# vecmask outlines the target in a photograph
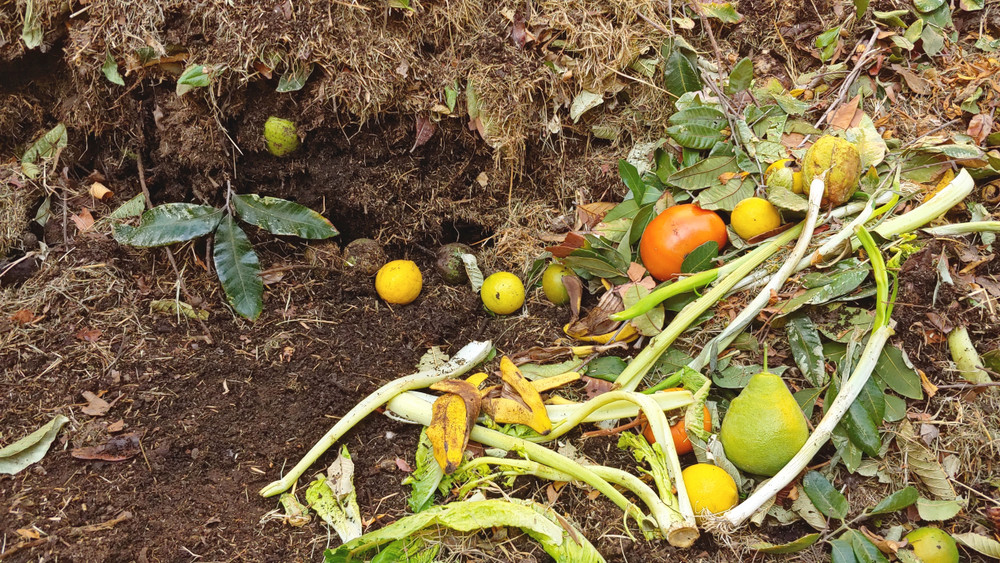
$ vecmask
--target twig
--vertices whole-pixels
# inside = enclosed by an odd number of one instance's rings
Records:
[[[834,101],[821,116],[814,126],[818,128],[827,117],[830,114],[844,101],[851,86],[860,74],[877,39],[879,34],[879,29],[875,29],[871,37],[854,68],[842,84],[837,97]]]
[[[170,248],[165,248],[168,259],[177,277],[180,288],[184,294],[189,303],[195,302],[191,295],[187,289],[173,254]],[[143,192],[147,208],[153,207],[150,193],[145,180],[144,168],[142,163],[141,156],[137,156],[137,169],[141,188]],[[215,344],[209,329],[202,319],[196,318],[204,333],[204,338],[208,344]]]
[[[21,550],[28,549],[48,543],[49,538],[39,538],[12,547],[4,552],[0,553],[0,560],[2,560],[13,555]]]
[[[710,24],[704,14],[699,4],[699,0],[695,0],[691,5],[698,15],[701,24],[703,28],[707,33],[716,56],[720,78],[724,70],[722,54],[714,35],[714,33]]]
[[[1000,382],[990,381],[992,382],[976,383],[952,384],[935,386],[939,389],[958,389],[963,390],[980,388],[1000,386]]]

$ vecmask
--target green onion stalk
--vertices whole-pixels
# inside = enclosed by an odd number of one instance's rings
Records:
[[[834,429],[844,416],[867,382],[886,343],[893,332],[890,321],[891,309],[888,276],[884,260],[873,238],[864,227],[858,227],[857,237],[869,256],[876,283],[876,310],[871,335],[862,353],[860,360],[817,426],[800,450],[778,473],[759,488],[744,501],[724,514],[724,518],[734,526],[739,526],[800,474],[831,436]]]

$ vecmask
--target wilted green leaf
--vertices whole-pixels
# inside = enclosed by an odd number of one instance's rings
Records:
[[[792,394],[807,419],[811,418],[817,399],[822,394],[823,388],[804,388]]]
[[[117,85],[124,86],[124,81],[118,70],[118,64],[109,51],[107,51],[105,61],[102,67],[102,71],[109,82]]]
[[[434,563],[443,543],[438,542],[430,543],[426,541],[419,534],[402,538],[393,542],[381,549],[377,555],[371,559],[371,563]]]
[[[270,197],[262,197],[255,194],[234,195],[232,199],[236,213],[243,220],[276,235],[291,235],[306,239],[323,239],[335,236],[338,232],[329,221],[317,212],[297,203],[282,199]]]
[[[281,76],[275,91],[281,93],[296,91],[302,90],[312,73],[314,68],[314,64],[301,61],[295,61],[290,67],[288,71]]]
[[[215,231],[214,248],[214,264],[219,278],[230,304],[239,315],[254,321],[262,311],[263,282],[260,276],[260,266],[258,258],[248,238],[231,215],[226,215],[221,221]]]
[[[917,489],[912,486],[908,486],[885,498],[869,511],[870,514],[875,515],[894,512],[901,510],[911,505],[917,501],[919,495]]]
[[[209,206],[183,203],[168,203],[149,209],[142,214],[139,226],[134,228],[124,225],[116,225],[113,229],[114,238],[121,244],[139,247],[156,247],[189,240],[212,233],[219,224],[223,215],[223,211]]]
[[[402,483],[411,485],[411,492],[407,502],[411,511],[415,513],[421,512],[433,505],[435,491],[439,491],[439,486],[445,478],[444,470],[434,459],[431,443],[424,428],[421,433],[416,452],[414,471]]]
[[[885,346],[875,366],[874,375],[894,391],[905,397],[918,400],[923,398],[923,394],[919,374],[913,369],[907,366],[899,349],[893,346]]]
[[[26,0],[25,7],[24,18],[21,37],[27,49],[33,49],[40,46],[44,39],[44,31],[41,24],[41,15],[35,6],[35,0]]]
[[[722,134],[718,131],[712,128],[696,123],[687,123],[685,124],[671,126],[667,128],[667,134],[677,142],[680,146],[698,150],[707,150],[723,139]]]
[[[700,207],[707,210],[721,210],[732,211],[739,202],[753,196],[756,186],[750,176],[742,177],[738,176],[721,185],[713,186],[699,193],[697,202]]]
[[[816,387],[821,387],[826,384],[829,378],[825,368],[825,359],[823,353],[823,346],[818,331],[810,318],[803,315],[798,315],[789,320],[786,326],[786,334],[795,361],[806,380]]]
[[[983,9],[985,5],[985,0],[959,0],[959,6],[962,10],[967,11],[977,11]]]
[[[192,64],[185,69],[177,80],[176,89],[177,96],[182,96],[194,88],[203,87],[207,87],[211,81],[211,68],[205,65],[196,65]]]
[[[803,489],[818,509],[828,517],[844,520],[849,510],[848,500],[838,491],[832,485],[823,475],[816,471],[809,471],[802,479]]]
[[[563,260],[565,265],[579,272],[584,272],[589,273],[591,277],[611,278],[620,277],[627,277],[627,271],[619,268],[606,257],[595,252],[584,250],[577,250]]]
[[[790,542],[783,544],[777,545],[764,542],[751,545],[751,548],[764,553],[775,554],[785,554],[798,552],[814,544],[820,537],[820,533],[812,533]]]
[[[174,316],[182,315],[192,319],[208,320],[210,313],[202,309],[196,309],[189,303],[175,299],[162,299],[160,300],[155,300],[150,303],[150,310],[153,312],[158,312]]]
[[[702,87],[701,79],[697,70],[688,58],[681,52],[680,48],[674,48],[665,61],[664,76],[664,82],[666,90],[678,98],[687,92],[699,91]]]
[[[328,478],[319,474],[306,490],[305,498],[310,507],[337,533],[343,543],[358,539],[362,534],[362,521],[353,482],[354,465],[346,446],[342,446],[338,457],[328,469]]]
[[[677,187],[687,190],[700,190],[713,185],[720,185],[719,176],[725,173],[734,173],[740,170],[735,156],[714,156],[706,158],[695,164],[681,169],[670,176],[669,183]]]
[[[994,539],[973,533],[952,534],[952,537],[959,543],[979,553],[995,559],[1000,559],[1000,543]]]
[[[582,115],[591,109],[595,108],[603,103],[603,97],[601,94],[592,92],[586,90],[582,90],[573,99],[570,109],[570,116],[576,124]]]
[[[921,36],[923,46],[925,53],[929,56],[935,56],[940,53],[944,45],[944,37],[939,30],[933,26],[926,25],[922,31]]]
[[[47,423],[30,434],[0,449],[0,474],[14,475],[30,465],[42,459],[57,436],[61,428],[69,419],[62,415],[57,415]]]
[[[907,27],[907,25],[901,18],[901,16],[909,15],[909,10],[905,9],[901,9],[887,12],[873,10],[873,14],[876,19],[892,26],[899,27]]]
[[[745,57],[737,62],[730,73],[728,82],[726,86],[726,92],[731,94],[745,90],[750,87],[753,79],[753,65],[752,61],[749,57]]]
[[[59,151],[67,146],[68,142],[68,136],[65,124],[59,123],[33,143],[24,153],[21,158],[22,170],[28,178],[38,178],[40,171],[36,164],[38,160],[53,158]]]
[[[693,250],[684,258],[681,268],[681,273],[696,273],[710,268],[714,265],[714,261],[718,256],[719,247],[717,241],[707,241]]]
[[[133,217],[137,217],[141,215],[145,206],[145,198],[144,194],[140,193],[135,196],[114,210],[108,217],[113,220],[121,220]]]
[[[933,500],[920,497],[916,502],[918,513],[922,520],[931,521],[945,521],[950,519],[957,515],[964,507],[964,503],[957,500]]]
[[[717,19],[725,23],[738,23],[743,20],[743,16],[739,14],[730,2],[710,2],[708,3],[698,3],[701,9],[706,17]]]

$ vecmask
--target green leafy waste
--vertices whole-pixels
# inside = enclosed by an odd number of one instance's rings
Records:
[[[330,222],[318,213],[300,204],[282,199],[249,194],[231,196],[232,209],[185,203],[168,203],[150,209],[142,213],[137,227],[121,222],[137,214],[141,207],[143,199],[141,195],[135,197],[111,214],[111,220],[118,221],[112,225],[112,234],[118,243],[138,247],[157,247],[192,240],[202,236],[214,235],[213,258],[216,272],[230,305],[242,317],[255,320],[263,310],[263,284],[259,259],[246,233],[237,222],[236,217],[275,235],[296,236],[306,239],[325,239],[339,234]]]

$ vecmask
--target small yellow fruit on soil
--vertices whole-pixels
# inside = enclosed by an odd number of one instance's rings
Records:
[[[732,477],[724,470],[712,464],[699,463],[686,468],[682,472],[682,478],[695,514],[700,515],[706,511],[715,514],[719,514],[734,507],[739,502],[738,488]]]
[[[844,139],[826,135],[817,140],[805,154],[802,168],[804,193],[809,194],[812,181],[828,171],[825,180],[826,186],[821,204],[840,205],[847,201],[857,190],[861,174],[861,163],[860,154],[856,145]]]
[[[756,197],[750,197],[738,203],[731,214],[731,225],[734,231],[741,237],[746,240],[778,228],[781,224],[781,218],[777,209],[767,200]]]
[[[732,400],[721,426],[719,437],[728,459],[742,471],[758,475],[773,476],[802,448],[809,436],[807,422],[798,404],[779,375],[762,372],[753,376],[740,394]]]
[[[525,298],[525,290],[523,284],[519,278],[510,272],[497,272],[486,278],[481,289],[481,297],[484,304],[489,310],[497,314],[506,315],[518,310],[523,305]]]
[[[267,119],[264,128],[264,136],[268,150],[274,155],[280,157],[287,155],[299,148],[299,140],[294,122],[289,120],[272,116]]]
[[[954,539],[944,531],[933,527],[923,527],[910,532],[906,537],[915,554],[925,563],[959,563],[959,553]]]
[[[545,270],[542,277],[542,285],[543,291],[547,299],[556,305],[565,305],[569,300],[569,296],[566,288],[563,282],[563,277],[574,275],[569,269],[557,264],[551,264]]]
[[[377,273],[375,282],[376,290],[379,296],[388,303],[404,305],[413,302],[419,294],[422,288],[422,274],[414,262],[407,260],[394,260],[384,265]]]
[[[781,187],[800,195],[803,191],[803,185],[802,174],[794,160],[790,159],[781,159],[771,164],[764,172],[764,178],[765,184],[768,188],[775,187]]]

